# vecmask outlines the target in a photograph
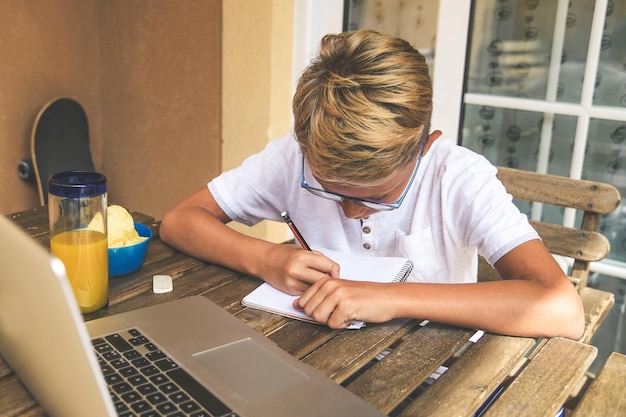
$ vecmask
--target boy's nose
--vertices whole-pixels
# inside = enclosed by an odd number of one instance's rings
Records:
[[[347,218],[358,219],[366,218],[375,211],[353,201],[349,200],[345,200],[338,203],[341,207],[344,212],[344,214]]]

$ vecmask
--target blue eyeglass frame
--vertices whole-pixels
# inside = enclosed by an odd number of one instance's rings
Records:
[[[305,161],[304,154],[302,158],[301,187],[312,193],[315,196],[337,202],[348,200],[364,206],[368,208],[380,211],[389,211],[397,209],[400,207],[410,188],[415,178],[422,160],[427,141],[426,139],[423,145],[414,170],[407,185],[398,200],[392,203],[388,203],[346,196],[341,194],[310,186],[306,181],[304,173],[305,165]]]

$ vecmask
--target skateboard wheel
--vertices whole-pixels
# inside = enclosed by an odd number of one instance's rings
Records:
[[[33,164],[31,159],[26,159],[18,161],[17,169],[19,177],[24,180],[29,180],[34,179],[34,171]]]

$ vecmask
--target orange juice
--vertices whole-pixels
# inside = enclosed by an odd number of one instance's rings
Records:
[[[64,264],[77,301],[82,313],[88,313],[93,312],[105,306],[108,302],[108,252],[106,235],[100,232],[86,229],[81,229],[60,233],[51,237],[50,244],[52,253],[60,259]]]

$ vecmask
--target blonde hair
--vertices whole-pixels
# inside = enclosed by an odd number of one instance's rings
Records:
[[[402,39],[367,30],[325,36],[322,40],[319,55],[304,72],[299,80],[293,101],[294,129],[303,154],[318,178],[326,181],[356,184],[370,183],[386,179],[398,169],[413,161],[427,137],[432,110],[432,88],[427,64],[423,56],[406,41]]]

